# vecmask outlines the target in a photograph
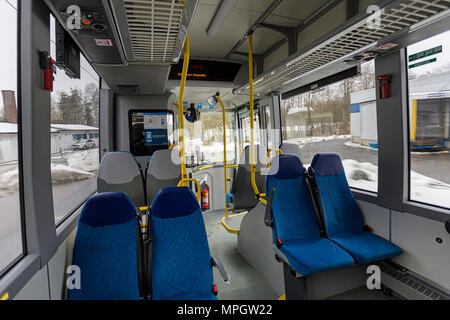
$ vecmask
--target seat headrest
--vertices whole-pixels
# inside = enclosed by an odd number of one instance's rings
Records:
[[[108,183],[115,184],[119,184],[129,182],[135,177],[140,175],[140,171],[138,163],[132,153],[126,152],[111,152],[105,154],[100,163],[98,177],[104,180]]]
[[[339,155],[335,153],[320,153],[314,156],[311,166],[317,175],[322,176],[329,176],[338,175],[344,171],[344,168],[341,159]]]
[[[130,199],[125,193],[119,192],[112,192],[108,193],[103,193],[92,196],[85,204],[81,213],[79,222],[95,227],[114,225],[125,223],[136,217],[136,209]]]
[[[280,146],[280,150],[284,153],[282,154],[292,154],[302,158],[301,150],[300,148],[297,144],[289,143],[284,143]]]
[[[282,180],[291,179],[295,179],[300,177],[304,174],[305,170],[302,162],[298,156],[290,154],[284,154],[286,155],[281,155],[273,158],[271,168],[269,172],[269,176],[272,176],[277,179]]]
[[[148,169],[147,173],[153,176],[159,180],[166,180],[179,178],[181,174],[181,165],[174,162],[174,159],[172,159],[172,154],[173,150],[165,149],[163,150],[159,150],[154,153],[148,165]],[[178,151],[176,154],[178,155]]]
[[[153,201],[151,207],[151,214],[162,219],[166,219],[187,216],[191,214],[200,209],[197,199],[191,189],[186,187],[169,187],[162,189],[158,192]]]

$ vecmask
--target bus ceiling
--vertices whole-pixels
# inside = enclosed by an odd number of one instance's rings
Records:
[[[388,54],[413,42],[444,30],[450,22],[448,0],[433,0],[429,1],[407,0],[372,1],[379,6],[360,7],[358,1],[342,0],[316,1],[301,1],[302,11],[297,10],[300,0],[223,1],[213,4],[198,0],[176,0],[161,1],[81,0],[45,0],[58,20],[72,36],[84,54],[109,87],[116,93],[162,94],[166,92],[177,92],[180,78],[181,54],[187,34],[191,35],[191,62],[187,79],[186,96],[201,101],[220,90],[226,106],[245,103],[249,95],[248,74],[247,34],[254,33],[254,56],[255,72],[254,91],[256,99],[272,93],[286,93],[341,73],[350,73],[363,62]],[[77,14],[77,7],[81,16],[81,25],[71,24],[73,14]],[[317,23],[321,25],[322,32],[316,32]],[[381,17],[383,23],[377,23]]]

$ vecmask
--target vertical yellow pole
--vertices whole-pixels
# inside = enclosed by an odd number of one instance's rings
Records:
[[[411,122],[412,120],[411,129],[411,138],[414,142],[416,140],[417,130],[417,109],[418,105],[417,100],[413,100],[412,111],[412,117]]]
[[[223,134],[224,154],[224,175],[225,205],[225,217],[228,218],[228,211],[226,199],[228,183],[227,179],[228,175],[227,168],[228,170],[227,159],[227,149],[226,128],[226,114],[225,107],[219,95],[217,95],[217,98],[220,104],[222,109],[223,121]]]
[[[254,85],[253,80],[254,82],[253,75],[253,51],[252,34],[248,34],[249,58],[249,76],[250,110],[250,127],[251,133],[250,131],[251,157],[251,180],[255,195],[259,197],[260,194],[256,182],[256,170],[255,151],[255,147],[254,124]]]
[[[183,67],[181,81],[179,96],[178,109],[179,131],[179,140],[181,163],[181,169],[182,179],[187,179],[186,161],[185,154],[184,131],[184,121],[183,106],[184,94],[186,83],[190,56],[189,34],[188,36],[187,34],[184,49],[184,54]]]

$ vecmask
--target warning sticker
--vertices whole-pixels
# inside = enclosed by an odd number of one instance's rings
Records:
[[[389,50],[398,46],[399,46],[399,44],[393,43],[387,43],[383,45],[377,48],[377,49],[382,50]]]
[[[112,40],[108,39],[94,39],[97,45],[98,46],[109,47],[113,47],[113,43]]]

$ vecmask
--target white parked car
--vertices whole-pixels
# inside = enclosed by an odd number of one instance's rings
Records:
[[[96,144],[95,140],[91,139],[81,139],[83,140],[78,140],[74,143],[72,145],[72,149],[75,150],[85,150],[93,148],[96,148]]]

